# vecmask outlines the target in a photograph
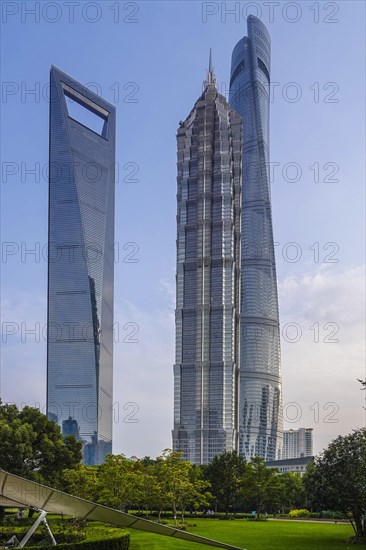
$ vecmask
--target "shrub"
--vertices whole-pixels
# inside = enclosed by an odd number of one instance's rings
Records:
[[[92,522],[89,525],[85,520],[72,518],[55,518],[51,516],[48,518],[50,527],[54,535],[57,542],[57,548],[61,550],[128,550],[130,539],[129,533],[122,529],[114,527],[101,526],[96,523]],[[35,519],[19,519],[14,514],[8,525],[1,528],[0,542],[0,546],[8,540],[14,533],[20,541],[28,531],[30,525],[34,523]],[[27,550],[39,548],[41,545],[44,550],[54,550],[55,546],[52,546],[47,534],[46,528],[43,524],[33,535],[26,546]]]
[[[328,510],[325,510],[320,513],[320,517],[324,518],[325,519],[348,519],[346,518],[345,518],[344,514],[340,513],[341,512],[336,512]]]
[[[305,509],[294,509],[289,512],[289,517],[291,518],[310,517],[310,514],[309,510]]]
[[[162,525],[170,525],[170,522],[164,519],[161,519],[160,521],[155,518],[152,520],[156,523],[158,523]]]
[[[60,550],[128,550],[130,542],[130,537],[129,533],[123,533],[116,536],[105,539],[92,541],[86,541],[74,543],[65,543],[57,544],[57,549]],[[49,545],[47,546],[43,546],[44,550],[54,550],[55,546]],[[32,546],[30,547],[25,547],[29,550],[36,550],[38,546]]]
[[[34,519],[23,518],[19,518],[14,514],[10,514],[4,516],[1,522],[1,525],[6,526],[30,526],[34,523]]]

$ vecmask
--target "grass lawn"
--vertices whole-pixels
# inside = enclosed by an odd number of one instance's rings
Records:
[[[228,520],[188,518],[189,531],[198,535],[232,544],[238,547],[250,550],[355,550],[366,546],[356,546],[346,542],[349,537],[353,535],[352,526],[345,524],[341,524],[281,521],[256,522],[241,520]],[[205,545],[180,540],[136,530],[130,529],[130,550],[201,550],[213,548]],[[86,540],[104,539],[121,533],[122,529],[98,522],[89,522],[86,531]],[[59,517],[48,514],[48,520],[56,539],[62,530],[63,523]],[[29,526],[13,526],[4,528],[0,527],[0,535],[6,533],[17,534],[18,538],[28,530]]]
[[[189,527],[189,531],[195,534],[226,542],[247,550],[352,550],[365,547],[352,545],[345,541],[354,534],[351,525],[333,524],[306,523],[283,521],[252,522],[243,520],[230,521],[210,519],[195,519],[188,519],[189,524],[195,523],[198,527]],[[143,532],[131,529],[130,533],[131,537],[130,550],[166,550],[175,549],[197,550],[210,549],[207,545],[197,544]]]

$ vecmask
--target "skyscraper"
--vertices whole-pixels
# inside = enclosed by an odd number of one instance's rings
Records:
[[[113,307],[114,281],[114,202],[115,108],[111,105],[53,66],[50,77],[49,216],[48,295],[47,374],[47,414],[62,427],[66,435],[72,431],[84,443],[84,460],[86,464],[99,464],[112,449]]]
[[[177,235],[176,356],[174,371],[175,392],[174,411],[173,449],[182,451],[184,458],[194,463],[207,463],[216,455],[237,448],[238,329],[240,280],[240,229],[242,125],[240,116],[231,109],[224,97],[217,92],[210,54],[210,65],[204,90],[185,121],[180,123],[177,135],[178,149]]]
[[[243,167],[241,240],[241,291],[240,314],[240,372],[239,395],[239,453],[248,459],[256,455],[272,460],[281,457],[282,435],[282,396],[281,383],[279,319],[269,177],[269,129],[270,77],[270,36],[264,24],[254,16],[248,16],[248,36],[243,37],[235,46],[232,56],[229,103],[243,118]]]

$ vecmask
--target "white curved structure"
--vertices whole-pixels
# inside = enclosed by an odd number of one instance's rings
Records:
[[[90,520],[101,521],[125,528],[131,528],[172,537],[179,539],[231,550],[242,550],[237,547],[203,537],[168,526],[149,521],[130,514],[126,513],[70,495],[4,471],[0,469],[0,506],[9,507],[30,507],[56,514],[70,515]]]

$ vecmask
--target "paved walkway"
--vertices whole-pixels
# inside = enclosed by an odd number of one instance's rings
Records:
[[[347,520],[343,520],[321,519],[309,519],[305,518],[301,519],[281,518],[268,518],[268,520],[273,521],[287,521],[291,522],[316,523],[343,524],[349,524],[351,523]]]

